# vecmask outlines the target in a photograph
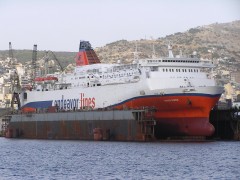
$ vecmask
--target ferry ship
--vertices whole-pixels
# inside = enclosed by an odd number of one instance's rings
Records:
[[[203,61],[195,56],[189,57],[178,56],[174,57],[171,45],[168,48],[170,57],[145,59],[136,59],[130,64],[122,64],[119,62],[115,64],[102,64],[88,41],[80,41],[79,51],[76,56],[76,66],[73,73],[63,73],[59,75],[49,75],[45,77],[36,77],[33,89],[22,92],[19,97],[20,99],[22,112],[36,112],[42,109],[53,109],[57,112],[61,111],[78,111],[85,110],[93,111],[99,109],[127,110],[132,109],[136,110],[145,109],[150,109],[154,110],[152,118],[156,123],[155,132],[164,136],[209,136],[213,134],[214,128],[209,122],[209,114],[211,110],[217,103],[223,91],[223,87],[217,86],[211,74],[206,73],[205,69],[212,69],[214,66],[211,61]]]

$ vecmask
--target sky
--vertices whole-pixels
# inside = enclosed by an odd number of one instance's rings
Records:
[[[38,50],[66,51],[70,51],[74,52],[78,50],[80,40],[88,40],[94,48],[103,46],[112,42],[123,39],[128,40],[155,39],[178,32],[183,32],[191,28],[214,23],[222,23],[240,20],[240,0],[0,0],[0,50],[8,50],[8,42],[12,42],[13,49],[32,49],[34,44],[38,44]]]

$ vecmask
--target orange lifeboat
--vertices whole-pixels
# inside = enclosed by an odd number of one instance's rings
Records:
[[[21,109],[22,113],[36,113],[36,109],[31,107],[24,107]]]
[[[44,78],[44,81],[47,82],[53,82],[58,81],[58,78],[53,76],[48,76]]]
[[[33,80],[37,83],[43,83],[44,79],[45,78],[39,77],[37,77]]]

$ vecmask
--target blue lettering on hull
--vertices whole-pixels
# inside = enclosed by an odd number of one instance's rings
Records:
[[[55,106],[59,108],[60,109],[70,110],[74,109],[78,109],[79,99],[64,99],[64,97],[63,95],[61,100],[55,100],[53,104],[53,106]]]

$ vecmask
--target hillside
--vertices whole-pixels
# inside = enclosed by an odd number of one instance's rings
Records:
[[[213,52],[213,58],[223,57],[221,58],[227,57],[233,61],[240,61],[240,21],[236,21],[229,23],[224,23],[220,24],[216,23],[210,25],[193,28],[185,32],[177,32],[168,36],[159,38],[155,40],[147,40],[143,39],[134,41],[130,41],[122,40],[111,43],[103,47],[96,49],[96,51],[103,62],[116,62],[116,60],[121,59],[125,62],[131,62],[133,58],[133,53],[135,50],[137,43],[140,58],[146,58],[152,56],[153,48],[153,43],[155,48],[155,53],[157,57],[162,56],[168,56],[167,45],[170,41],[174,47],[173,51],[175,55],[179,54],[179,51],[182,50],[183,54],[188,55],[195,51],[203,58],[211,57],[209,50]]]
[[[74,58],[76,54],[76,52],[54,52],[54,53],[59,61],[60,61],[64,68],[65,67],[70,63],[74,63]],[[13,50],[14,58],[16,58],[19,62],[24,63],[32,60],[32,50]],[[8,56],[8,51],[6,50],[4,51],[0,51],[0,60],[6,59]],[[37,57],[38,59],[42,59],[45,55],[46,52],[44,51],[37,51]],[[50,58],[53,58],[51,54]]]
[[[183,54],[188,55],[195,51],[203,58],[211,58],[211,53],[208,52],[210,51],[214,52],[212,54],[213,58],[223,57],[227,57],[231,61],[240,61],[240,21],[233,21],[235,22],[217,24],[219,23],[198,27],[192,28],[185,32],[177,32],[174,34],[169,35],[165,37],[161,37],[155,40],[142,39],[133,41],[121,40],[114,42],[108,44],[103,47],[97,48],[95,50],[99,57],[102,62],[107,63],[113,63],[120,59],[125,63],[130,63],[133,58],[133,53],[135,50],[137,45],[140,58],[146,58],[152,56],[153,48],[153,43],[155,48],[155,53],[157,57],[163,56],[167,56],[167,45],[170,41],[174,47],[173,51],[175,55],[179,54],[179,51],[182,50]],[[63,66],[67,66],[69,63],[73,63],[76,52],[54,52],[59,60],[62,62]],[[14,57],[18,59],[19,62],[25,62],[31,60],[32,56],[32,50],[14,50]],[[0,51],[0,59],[5,59],[8,55],[8,51]],[[40,59],[44,56],[45,52],[43,51],[38,51],[38,58]]]

